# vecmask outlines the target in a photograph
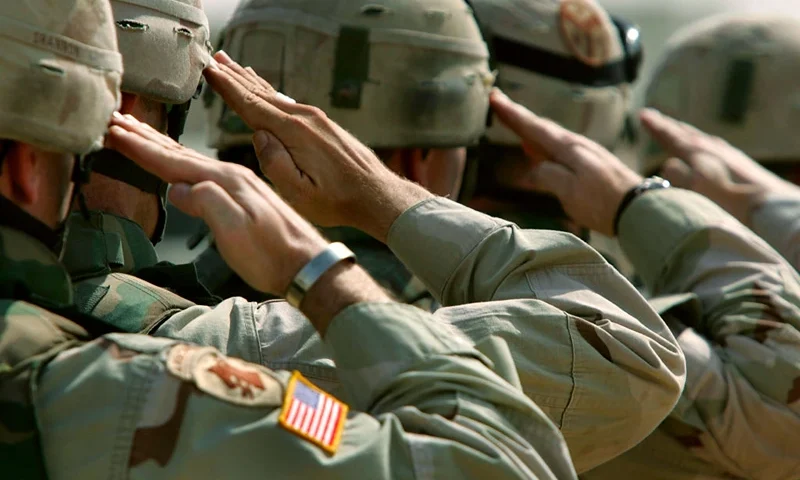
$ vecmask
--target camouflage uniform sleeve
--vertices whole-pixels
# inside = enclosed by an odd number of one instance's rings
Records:
[[[645,438],[671,411],[681,392],[685,366],[677,342],[665,324],[635,289],[595,251],[574,236],[561,232],[522,230],[511,223],[485,215],[439,197],[422,202],[400,216],[390,231],[389,244],[395,253],[447,308],[438,310],[435,316],[469,336],[477,345],[494,335],[507,340],[525,393],[540,405],[564,434],[578,473],[615,457]]]
[[[136,335],[110,335],[57,356],[38,379],[34,397],[48,472],[52,479],[92,478],[131,479],[187,478],[198,479],[280,477],[284,478],[503,478],[564,479],[575,478],[564,443],[555,427],[531,401],[491,371],[480,354],[464,342],[453,338],[416,307],[387,304],[362,304],[345,309],[332,323],[327,340],[342,368],[342,379],[353,400],[353,407],[369,413],[348,413],[337,452],[332,454],[278,424],[290,372],[277,372],[220,355],[213,349]]]
[[[770,196],[752,215],[752,227],[755,233],[765,240],[786,259],[795,269],[800,271],[800,196]]]
[[[671,189],[647,193],[632,203],[621,220],[619,240],[649,288],[657,295],[693,293],[696,307],[671,311],[667,316],[685,354],[687,363],[686,388],[675,411],[663,427],[685,450],[688,464],[698,457],[734,475],[754,479],[796,478],[800,467],[800,444],[795,441],[800,425],[800,280],[794,269],[762,240],[706,198],[687,191]]]

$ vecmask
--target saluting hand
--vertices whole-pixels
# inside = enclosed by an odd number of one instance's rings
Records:
[[[666,116],[652,109],[647,109],[641,113],[642,126],[668,154],[673,156],[663,165],[661,174],[676,186],[692,190],[709,198],[745,224],[750,225],[752,212],[761,205],[769,193],[800,195],[800,188],[780,178],[757,163],[742,152],[720,138],[706,134],[692,126]]]
[[[349,226],[358,228],[384,242],[392,223],[403,211],[431,194],[422,188],[397,176],[367,147],[330,119],[317,107],[295,103],[278,92],[250,68],[244,68],[232,60],[222,51],[214,56],[219,63],[204,72],[209,83],[254,132],[254,145],[261,169],[284,199],[311,221],[320,226]]]
[[[558,198],[567,214],[580,225],[610,236],[614,235],[613,223],[618,208],[626,193],[642,181],[642,177],[630,169],[619,159],[600,145],[582,136],[569,131],[549,120],[539,117],[524,107],[514,102],[499,90],[495,90],[491,97],[491,105],[498,118],[522,139],[522,146],[531,162],[530,176],[521,181],[520,186],[539,192],[552,194]]]

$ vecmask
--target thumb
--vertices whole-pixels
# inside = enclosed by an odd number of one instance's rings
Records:
[[[686,189],[691,189],[694,173],[692,168],[687,163],[680,159],[675,157],[670,157],[664,164],[661,170],[661,173],[663,177],[676,187]]]
[[[242,228],[246,212],[222,187],[210,180],[193,185],[183,184],[174,184],[169,191],[169,199],[178,209],[192,216],[202,218],[216,236],[222,231]]]

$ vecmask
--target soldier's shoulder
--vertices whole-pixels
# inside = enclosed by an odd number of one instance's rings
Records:
[[[120,273],[112,273],[105,275],[85,279],[75,283],[75,294],[76,304],[82,312],[97,316],[127,332],[134,333],[140,332],[182,310],[196,305],[192,302],[168,290],[128,274]]]
[[[24,301],[4,299],[0,301],[0,364],[11,366],[48,351],[59,344],[73,340],[75,337],[69,332],[76,326],[63,317],[36,305]],[[72,328],[66,328],[68,324]]]

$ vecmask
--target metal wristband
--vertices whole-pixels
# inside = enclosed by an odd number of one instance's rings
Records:
[[[328,245],[327,248],[306,264],[293,279],[285,296],[286,302],[298,309],[306,294],[323,275],[334,266],[344,260],[351,260],[355,262],[355,254],[342,243],[336,242]]]

